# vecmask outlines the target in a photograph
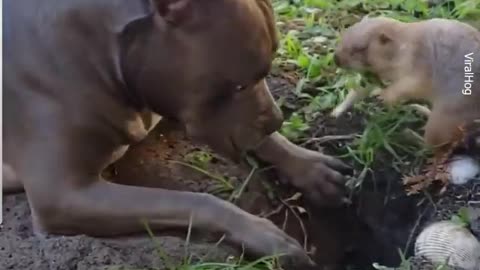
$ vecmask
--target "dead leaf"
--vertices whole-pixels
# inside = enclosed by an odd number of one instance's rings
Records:
[[[408,195],[417,194],[426,189],[435,182],[440,182],[442,185],[441,193],[445,192],[450,179],[450,175],[448,171],[448,166],[447,164],[453,152],[464,140],[466,134],[465,129],[465,125],[460,125],[454,135],[452,141],[447,144],[443,147],[443,151],[437,151],[434,156],[428,160],[426,165],[419,175],[411,175],[403,177],[403,185],[404,185]]]

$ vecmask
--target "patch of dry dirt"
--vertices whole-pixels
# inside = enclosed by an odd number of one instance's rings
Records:
[[[112,266],[119,265],[137,268],[150,267],[164,268],[152,239],[145,237],[134,237],[111,240],[92,238],[84,236],[66,237],[45,237],[35,236],[32,229],[30,211],[24,194],[5,196],[3,207],[5,223],[0,232],[0,269],[39,269],[64,270],[77,269],[107,269]],[[192,144],[186,139],[182,131],[177,129],[174,123],[164,121],[153,131],[146,140],[132,147],[126,155],[103,174],[113,182],[131,185],[138,185],[161,188],[207,192],[218,183],[205,175],[180,164],[171,163],[171,161],[183,161],[186,154],[199,150],[210,151],[205,147]],[[341,240],[350,230],[347,226],[343,226],[344,231],[339,230],[338,221],[344,217],[337,212],[328,214],[332,218],[326,218],[323,214],[312,222],[307,223],[307,216],[304,220],[308,231],[314,233],[308,240],[317,250],[317,261],[334,265],[341,261],[346,240]],[[263,183],[276,183],[275,178],[266,180],[267,174],[259,173],[252,178],[249,185],[238,202],[239,206],[246,210],[259,215],[271,213],[281,205],[268,197],[269,192]],[[250,168],[242,164],[233,164],[215,155],[207,170],[211,173],[228,177],[237,186],[250,174]],[[193,254],[204,255],[210,251],[212,259],[223,259],[230,254],[238,255],[238,251],[224,245],[214,249],[214,243],[219,239],[209,235],[196,235],[194,244],[189,249]],[[171,233],[178,236],[162,236],[158,238],[162,248],[174,262],[179,263],[184,257],[184,233],[176,231]],[[279,213],[270,217],[301,241],[305,238],[299,222],[292,213],[285,215],[286,209],[282,209]],[[294,191],[287,190],[286,194],[292,195]]]
[[[116,266],[130,267],[124,269],[165,269],[165,263],[158,254],[158,247],[149,237],[140,237],[109,240],[111,239],[97,239],[85,236],[65,237],[37,237],[32,232],[30,213],[25,195],[8,196],[4,202],[5,222],[0,233],[0,270],[92,270],[97,269],[114,270]],[[158,238],[159,246],[175,263],[180,263],[184,257],[185,247],[183,238],[165,236]],[[224,247],[217,248],[210,244],[193,243],[188,250],[197,257],[202,257],[206,255],[211,259],[224,259],[230,252]]]

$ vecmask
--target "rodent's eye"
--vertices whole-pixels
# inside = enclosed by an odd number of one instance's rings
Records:
[[[362,53],[366,51],[367,47],[365,46],[355,46],[357,47],[353,47],[352,50],[353,53]]]

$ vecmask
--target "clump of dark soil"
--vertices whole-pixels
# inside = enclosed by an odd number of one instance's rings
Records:
[[[319,265],[319,269],[370,269],[373,262],[396,267],[400,262],[398,249],[411,251],[415,236],[425,224],[439,218],[440,209],[451,211],[480,198],[478,187],[469,187],[462,191],[453,191],[437,204],[420,196],[406,196],[401,183],[401,176],[391,168],[384,167],[366,179],[361,191],[354,196],[352,205],[337,209],[319,209],[298,198],[294,200],[286,200],[295,196],[296,191],[281,184],[273,173],[266,171],[255,173],[237,204],[249,212],[269,218],[306,246]],[[51,237],[35,236],[32,229],[30,211],[24,194],[5,196],[3,204],[4,224],[0,232],[0,269],[70,270],[75,269],[120,269],[110,267],[121,266],[133,268],[152,268],[165,269],[164,262],[153,239],[145,236],[116,239],[100,239],[83,236],[67,237]],[[210,192],[217,190],[219,183],[208,176],[174,161],[183,161],[188,154],[199,150],[209,152],[208,148],[191,143],[174,122],[162,121],[146,140],[132,147],[125,156],[105,172],[105,177],[118,183],[171,189]],[[198,258],[224,261],[231,254],[238,255],[239,251],[223,244],[216,247],[217,237],[197,231],[187,250]],[[207,165],[207,172],[227,178],[234,186],[238,186],[249,175],[251,168],[245,164],[234,164],[214,154],[212,159]],[[347,119],[332,121],[327,119],[319,120],[319,126],[312,130],[312,137],[324,134],[349,134],[362,128],[362,118],[351,114]],[[157,238],[160,247],[174,263],[180,263],[185,257],[185,231],[176,231],[163,234]],[[285,95],[292,87],[281,80],[271,80],[271,87],[274,95]],[[217,194],[227,198],[229,194]],[[459,198],[459,193],[468,197]],[[332,153],[328,146],[325,151]],[[316,146],[308,146],[316,150]]]

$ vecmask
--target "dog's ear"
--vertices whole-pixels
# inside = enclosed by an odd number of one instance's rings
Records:
[[[161,16],[169,25],[174,26],[178,26],[185,22],[192,14],[192,5],[191,0],[152,0],[153,3],[159,16]]]

